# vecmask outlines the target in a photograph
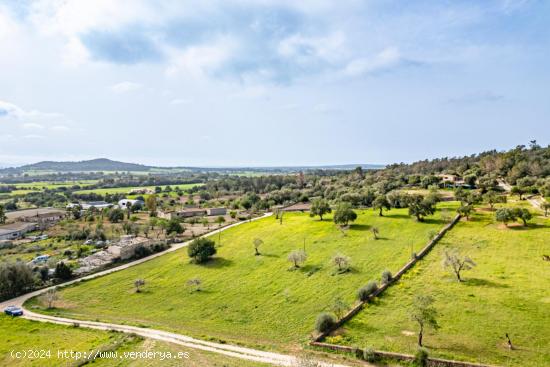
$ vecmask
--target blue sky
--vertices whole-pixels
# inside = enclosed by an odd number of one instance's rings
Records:
[[[542,146],[550,143],[550,68],[550,2],[530,0],[444,1],[334,1],[246,0],[232,1],[60,0],[0,1],[0,165],[14,165],[48,159],[69,160],[102,157],[157,165],[231,166],[240,165],[298,165],[407,162],[427,158],[468,154],[491,149],[507,149],[536,138]]]

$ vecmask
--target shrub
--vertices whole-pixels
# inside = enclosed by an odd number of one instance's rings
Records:
[[[62,280],[67,280],[72,278],[72,269],[67,265],[63,262],[59,262],[56,266],[55,271],[55,277]]]
[[[216,253],[215,243],[211,239],[205,238],[198,238],[193,241],[188,247],[188,255],[192,258],[195,263],[202,263],[208,260],[212,256]]]
[[[328,331],[332,329],[336,323],[335,317],[331,314],[326,312],[318,315],[315,325],[315,329],[320,332],[324,332]]]
[[[358,299],[361,301],[366,301],[371,294],[378,289],[378,284],[374,281],[370,281],[368,284],[360,288],[358,292]]]
[[[379,360],[379,356],[378,355],[372,347],[366,347],[363,352],[363,359],[368,362],[372,362],[370,363],[376,362]]]
[[[415,354],[414,358],[413,365],[417,367],[426,367],[428,364],[428,354],[427,350],[423,348],[419,348]]]
[[[381,282],[384,284],[389,284],[392,279],[392,273],[388,270],[384,270],[382,273],[381,278]]]
[[[142,245],[140,245],[136,247],[134,253],[134,258],[138,259],[141,258],[151,255],[152,253],[151,249]]]

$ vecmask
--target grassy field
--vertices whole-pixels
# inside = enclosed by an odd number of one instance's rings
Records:
[[[128,187],[106,188],[96,189],[80,190],[73,192],[76,194],[85,194],[94,193],[102,195],[108,194],[127,193],[133,189],[150,189],[154,190],[155,186],[142,186],[138,187]],[[186,184],[170,185],[174,192],[178,187],[183,191],[187,190],[196,186],[198,186],[202,184]],[[166,186],[159,186],[164,190]]]
[[[46,189],[54,189],[64,187],[71,187],[75,185],[79,185],[82,187],[97,183],[99,180],[81,180],[77,181],[55,182],[45,181],[41,181],[26,183],[18,183],[14,184],[0,183],[0,185],[14,185],[17,189],[12,191],[8,194],[9,196],[24,195],[31,192],[40,192]]]
[[[291,348],[308,339],[318,312],[330,309],[339,296],[351,305],[354,300],[357,289],[372,279],[379,278],[383,270],[397,271],[411,256],[411,251],[417,251],[426,244],[429,234],[444,226],[440,210],[423,224],[409,217],[404,209],[388,211],[384,218],[371,210],[359,212],[358,218],[345,237],[331,221],[330,215],[323,221],[311,218],[306,214],[286,214],[282,225],[272,217],[241,225],[223,233],[217,257],[205,265],[190,264],[185,249],[175,252],[126,270],[64,289],[60,293],[61,300],[56,309],[45,312],[72,317],[131,324],[169,330],[202,338],[218,339],[259,347]],[[293,250],[304,248],[304,241],[309,260],[298,270],[292,270],[286,256]],[[338,275],[335,266],[331,264],[331,258],[338,253],[350,256],[352,266],[351,271]],[[186,284],[187,280],[198,276],[202,281],[202,290],[194,293]],[[252,243],[255,238],[263,239],[262,256],[255,256]],[[143,292],[135,293],[132,282],[140,277],[147,282]],[[370,230],[373,225],[379,227],[381,239],[375,241]],[[456,208],[456,203],[446,203],[441,206],[447,210]],[[29,306],[40,307],[39,301],[31,300]]]
[[[74,366],[79,362],[74,359],[58,358],[58,351],[90,352],[100,349],[113,351],[117,352],[117,357],[125,355],[122,353],[152,351],[174,355],[188,353],[188,358],[161,359],[160,354],[156,359],[112,358],[95,359],[93,366],[107,367],[122,366],[140,367],[145,366],[179,366],[183,365],[195,367],[212,366],[236,367],[241,366],[248,367],[264,365],[258,363],[235,359],[221,355],[188,348],[181,346],[138,337],[130,337],[121,333],[93,330],[32,321],[0,315],[0,365],[21,367],[28,366],[37,366],[41,367],[54,366]],[[11,352],[29,351],[29,349],[35,351],[51,351],[50,358],[13,358]],[[43,357],[47,357],[45,353],[41,353]]]
[[[516,223],[507,228],[494,222],[494,212],[478,211],[469,221],[460,223],[444,237],[431,253],[400,281],[382,296],[376,304],[369,306],[344,326],[343,335],[330,338],[343,344],[364,346],[369,345],[384,350],[414,353],[416,349],[416,336],[417,326],[410,320],[409,311],[413,296],[419,293],[431,294],[436,300],[435,306],[440,314],[438,320],[441,327],[437,332],[429,331],[424,342],[433,356],[509,366],[550,366],[550,264],[542,260],[542,254],[550,255],[550,220],[539,216],[526,228]],[[478,264],[475,268],[463,274],[466,282],[458,283],[448,271],[443,269],[441,260],[444,249],[455,247],[472,258]],[[510,351],[506,348],[505,333],[509,333],[517,350]]]

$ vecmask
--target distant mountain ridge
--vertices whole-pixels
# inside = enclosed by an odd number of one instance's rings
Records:
[[[96,159],[72,162],[73,161],[62,161],[58,162],[54,161],[43,161],[14,168],[8,168],[3,170],[15,170],[20,172],[33,171],[45,171],[66,172],[89,171],[148,171],[155,167],[153,167],[134,163],[128,163],[116,161],[104,158]]]
[[[376,169],[383,168],[385,165],[367,164],[352,164],[334,165],[312,166],[289,166],[267,167],[168,167],[150,166],[141,164],[116,161],[105,158],[79,161],[42,161],[37,163],[24,165],[19,167],[13,167],[0,169],[0,174],[17,174],[40,171],[47,172],[96,172],[100,171],[139,172],[148,172],[154,170],[184,170],[189,171],[218,172],[229,172],[250,170],[259,172],[264,171],[295,172],[300,170],[323,169],[348,170],[360,166],[365,169]]]

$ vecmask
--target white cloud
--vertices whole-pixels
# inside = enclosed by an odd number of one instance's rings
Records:
[[[169,65],[165,70],[165,74],[170,77],[176,76],[182,74],[190,75],[196,77],[201,77],[218,68],[236,51],[237,47],[236,42],[228,37],[222,37],[208,45],[192,46],[182,51],[173,49],[168,51],[171,61]]]
[[[40,124],[36,123],[23,123],[22,126],[24,129],[31,130],[40,130],[44,129],[44,126]]]
[[[373,57],[367,58],[356,58],[347,64],[343,71],[344,75],[352,77],[375,72],[387,69],[397,65],[402,61],[402,57],[399,51],[396,47],[389,47],[384,49]]]
[[[345,35],[341,32],[336,32],[322,37],[307,37],[297,34],[291,36],[281,41],[278,46],[278,53],[282,56],[293,59],[299,63],[305,63],[317,59],[321,59],[332,63],[337,61],[345,56]]]
[[[12,103],[5,101],[0,100],[0,117],[7,117],[12,118],[18,120],[49,120],[62,117],[62,114],[56,113],[43,112],[35,110],[26,110]]]
[[[110,88],[114,93],[121,94],[130,92],[138,90],[142,88],[142,84],[137,83],[128,81],[124,81],[113,85]]]

